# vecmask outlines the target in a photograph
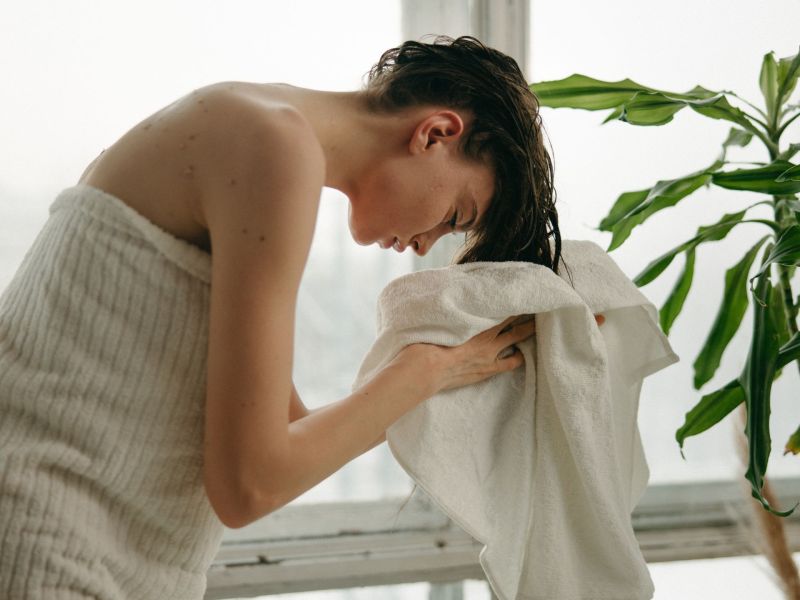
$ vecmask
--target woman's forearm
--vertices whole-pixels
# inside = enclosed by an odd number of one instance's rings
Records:
[[[436,393],[438,389],[434,374],[438,371],[431,362],[420,360],[418,356],[413,360],[396,360],[379,372],[373,379],[345,399],[311,410],[308,415],[289,423],[288,453],[279,464],[271,464],[269,479],[264,479],[252,495],[249,522],[283,506],[337,471],[344,465],[384,440],[386,429],[407,412]],[[430,352],[430,361],[436,360],[436,352]]]

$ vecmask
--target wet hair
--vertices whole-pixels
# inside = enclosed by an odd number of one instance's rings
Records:
[[[561,240],[556,209],[552,161],[543,144],[539,103],[514,59],[501,52],[486,46],[474,37],[464,36],[453,39],[447,36],[437,36],[433,43],[407,41],[398,47],[387,50],[371,69],[363,92],[370,110],[377,112],[392,112],[419,105],[430,104],[468,111],[473,119],[462,136],[459,148],[466,159],[490,165],[495,175],[494,192],[488,209],[473,229],[467,232],[464,245],[454,260],[454,264],[482,261],[527,261],[546,266],[557,273],[561,256]],[[549,243],[551,236],[554,240],[554,249]]]

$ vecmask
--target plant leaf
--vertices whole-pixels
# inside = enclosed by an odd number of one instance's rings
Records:
[[[728,136],[723,143],[723,148],[726,149],[732,145],[744,147],[749,144],[753,137],[753,133],[734,127],[729,130]]]
[[[789,266],[797,264],[800,259],[800,225],[793,225],[784,230],[772,248],[768,256],[757,273],[750,279],[752,288],[752,280],[761,277],[767,270],[771,264],[775,263]]]
[[[800,182],[800,165],[795,165],[783,172],[776,178],[775,182],[794,181]]]
[[[654,92],[639,92],[623,105],[619,120],[635,125],[646,126],[653,126],[664,125],[672,120],[674,114],[686,106],[686,101],[672,99],[662,93]]]
[[[738,379],[734,379],[721,388],[703,396],[701,400],[686,414],[684,423],[676,432],[675,437],[681,449],[681,456],[685,459],[682,448],[686,438],[702,433],[720,421],[745,400],[744,392]]]
[[[759,192],[772,195],[786,195],[800,192],[800,180],[796,181],[792,180],[776,182],[776,179],[795,165],[787,161],[781,160],[776,160],[766,166],[750,169],[739,169],[727,172],[719,171],[712,174],[712,182],[721,187],[729,189]]]
[[[642,287],[656,278],[666,269],[678,253],[693,248],[706,241],[716,241],[724,238],[733,227],[740,223],[747,209],[734,213],[724,214],[718,222],[709,226],[700,226],[695,236],[650,262],[633,280],[638,287]]]
[[[800,426],[791,436],[785,445],[784,454],[785,455],[790,452],[795,455],[800,453]]]
[[[776,379],[782,374],[782,365],[779,364],[780,356],[780,349],[785,344],[789,342],[791,334],[788,325],[783,294],[783,289],[777,284],[773,290],[774,297],[768,308],[772,314],[772,318],[776,326],[776,331],[777,343],[779,347],[776,359],[776,373],[775,377]]]
[[[756,294],[763,298],[767,298],[769,304],[754,303],[753,335],[747,359],[739,380],[744,391],[747,411],[747,421],[745,432],[748,439],[749,464],[745,476],[751,484],[751,495],[759,501],[766,510],[778,516],[789,516],[800,503],[799,501],[791,510],[782,512],[772,509],[761,493],[767,468],[771,446],[769,426],[770,408],[770,395],[779,348],[778,341],[778,327],[774,320],[774,311],[769,309],[769,305],[780,298],[778,289],[772,287],[769,276],[759,279]]]
[[[782,160],[789,161],[800,149],[800,143],[791,143],[788,148],[781,153],[777,155],[776,160]]]
[[[781,368],[791,362],[800,358],[800,332],[798,332],[779,349],[778,356],[776,362],[777,368]]]
[[[739,125],[746,130],[755,132],[753,125],[742,110],[730,104],[724,94],[719,93],[701,102],[690,103],[689,106],[698,113],[711,118],[731,121]]]
[[[639,206],[648,196],[650,192],[650,188],[642,190],[622,193],[617,199],[606,217],[599,224],[598,229],[602,231],[611,231],[613,225],[614,225],[626,215]]]
[[[668,335],[672,325],[677,316],[680,314],[692,283],[695,263],[695,249],[691,248],[685,252],[686,259],[684,269],[678,278],[673,289],[659,312],[659,318],[661,327],[664,333]]]
[[[779,88],[777,102],[778,108],[782,105],[784,100],[788,99],[795,87],[797,80],[800,75],[800,51],[796,55],[780,59],[778,62],[778,74]]]
[[[551,107],[564,107],[597,110],[618,107],[640,91],[656,91],[628,79],[612,82],[603,81],[579,74],[573,74],[566,78],[559,80],[546,81],[530,84],[530,89],[538,98],[540,105]]]
[[[668,92],[654,91],[640,91],[623,105],[620,120],[636,125],[662,125],[671,121],[675,113],[687,105],[702,114],[713,118],[730,120],[749,130],[754,131],[754,127],[743,111],[731,105],[727,100],[723,92],[714,92],[706,89],[701,86],[696,86],[692,91],[686,94],[676,94]]]
[[[768,117],[771,123],[775,117],[778,98],[777,99],[779,85],[778,70],[778,66],[773,52],[769,52],[763,56],[761,69],[759,77],[759,85],[764,98]]]
[[[726,271],[723,297],[716,316],[708,335],[693,365],[694,371],[694,389],[699,389],[711,379],[719,366],[723,354],[729,343],[739,328],[748,304],[748,275],[759,249],[770,236],[764,236],[749,250],[739,262]]]
[[[600,80],[579,74],[574,74],[564,79],[539,82],[530,84],[529,88],[537,97],[541,106],[578,108],[588,110],[616,109],[602,123],[615,119],[638,125],[660,125],[670,121],[674,113],[688,105],[698,105],[713,104],[723,97],[722,93],[708,90],[699,85],[685,93],[668,92],[648,87],[628,79],[612,82]],[[742,113],[741,124],[746,129],[751,126]],[[734,108],[728,105],[728,112]]]
[[[615,108],[600,124],[604,124],[610,121],[614,120],[618,120],[623,111],[623,104]]]
[[[710,172],[717,168],[721,162],[717,161],[708,169],[704,169],[680,178],[669,180],[660,180],[649,190],[645,199],[623,217],[619,219],[611,226],[612,236],[607,252],[619,247],[629,236],[633,228],[641,224],[648,218],[660,210],[672,206],[711,180]],[[641,192],[634,192],[636,201]],[[615,208],[620,204],[621,196],[615,204]]]

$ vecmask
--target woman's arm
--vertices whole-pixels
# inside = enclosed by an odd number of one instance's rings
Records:
[[[210,296],[204,448],[204,484],[211,505],[225,526],[237,528],[249,524],[297,497],[376,444],[395,420],[443,388],[468,384],[523,364],[520,356],[498,360],[498,353],[526,333],[520,325],[517,334],[500,334],[499,327],[486,331],[463,345],[451,349],[416,343],[403,349],[388,366],[352,395],[289,422],[294,388],[292,381],[296,299],[312,240],[325,172],[324,153],[308,123],[297,113],[285,108],[266,113],[216,90],[204,96],[206,111],[219,116],[205,132],[204,151],[194,158],[194,171],[203,188],[199,208],[213,247]]]
[[[326,408],[328,406],[317,407],[313,409],[308,409],[303,403],[298,394],[295,386],[293,384],[289,413],[289,423],[293,422],[312,414],[316,413]],[[386,433],[384,430],[377,440],[372,443],[366,450],[370,450],[386,440]]]
[[[315,409],[308,415],[289,424],[289,452],[282,462],[270,469],[272,480],[262,482],[260,492],[253,495],[243,522],[249,523],[285,505],[334,473],[346,464],[384,440],[386,428],[418,404],[434,395],[438,388],[436,354],[430,352],[430,362],[418,355],[411,360],[401,355],[383,369],[371,380],[348,397]]]
[[[496,326],[478,334],[460,346],[446,347],[423,343],[413,344],[402,349],[394,359],[356,392],[342,400],[317,409],[313,413],[290,424],[289,433],[289,452],[273,487],[263,495],[253,497],[249,518],[253,520],[284,505],[332,474],[344,464],[385,440],[386,428],[420,403],[441,391],[480,381],[498,373],[520,367],[525,361],[514,345],[534,334],[536,322],[532,319],[512,325],[518,317],[512,316]],[[514,350],[504,358],[500,358],[509,349]],[[364,445],[364,438],[374,440]]]
[[[292,384],[292,390],[289,407],[289,422],[295,421],[308,415],[316,409],[310,410],[306,407],[301,400],[293,383]]]

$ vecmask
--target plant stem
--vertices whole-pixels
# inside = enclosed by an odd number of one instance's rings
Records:
[[[798,332],[797,320],[798,308],[800,308],[800,302],[795,303],[793,299],[793,292],[789,275],[789,267],[778,263],[779,284],[784,300],[784,309],[787,325],[790,333],[790,337]],[[774,218],[781,231],[776,236],[776,240],[784,230],[797,222],[796,216],[779,200],[790,198],[794,196],[774,195]],[[778,117],[781,107],[777,107],[772,125],[767,131],[771,144],[767,145],[771,161],[775,161],[779,152],[779,146],[781,134],[790,121],[786,123],[778,131]],[[800,374],[800,357],[795,361]]]
[[[793,301],[793,292],[789,275],[789,268],[787,265],[777,264],[779,276],[779,283],[784,299],[784,305],[787,323],[791,336],[798,332],[797,317],[799,306]],[[775,220],[779,225],[781,232],[790,226],[795,224],[796,220],[787,214],[787,210],[785,205],[779,203],[779,200],[787,198],[787,196],[777,196],[773,196],[775,203]],[[800,361],[798,361],[798,369],[800,369]]]

